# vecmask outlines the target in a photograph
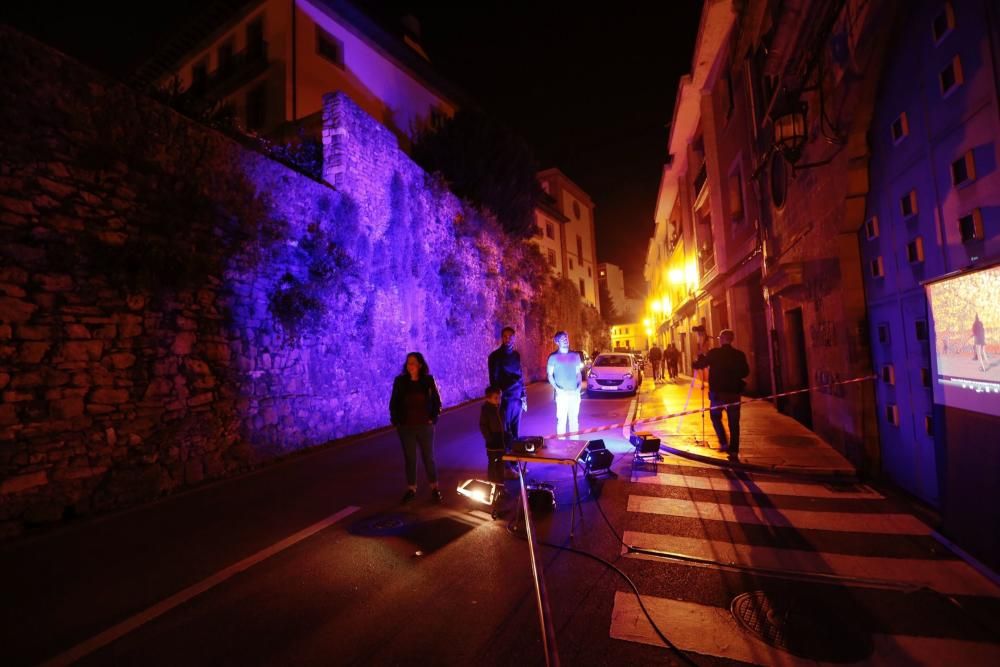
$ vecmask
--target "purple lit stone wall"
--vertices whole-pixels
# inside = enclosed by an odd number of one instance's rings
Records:
[[[237,472],[293,451],[386,425],[389,387],[408,350],[424,351],[448,405],[479,396],[486,381],[485,360],[505,323],[527,331],[520,344],[526,361],[542,358],[540,323],[530,274],[540,260],[535,250],[510,240],[410,161],[397,147],[394,136],[341,95],[326,99],[326,182],[316,181],[121,86],[22,35],[0,27],[0,61],[7,76],[0,94],[0,475],[0,536],[16,534],[29,525],[145,501],[175,489]]]

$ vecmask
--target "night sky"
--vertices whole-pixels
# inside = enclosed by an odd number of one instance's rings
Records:
[[[375,0],[355,3],[385,23],[408,12],[420,19],[423,45],[436,67],[486,109],[524,137],[534,149],[543,168],[556,166],[590,193],[595,202],[598,259],[623,266],[629,286],[639,288],[646,244],[652,231],[652,218],[678,79],[689,71],[701,4],[698,0],[647,3],[656,10],[634,11],[635,3],[588,5],[564,2],[418,2],[414,0]],[[206,5],[206,0],[172,0],[160,3],[62,2],[5,3],[0,18],[99,68],[121,77],[151,52],[195,10]]]

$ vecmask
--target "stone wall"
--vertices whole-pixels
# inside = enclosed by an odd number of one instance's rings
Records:
[[[130,90],[7,28],[0,28],[0,62],[7,77],[0,93],[0,403],[0,536],[16,534],[26,526],[145,501],[175,489],[237,472],[295,450],[386,425],[388,392],[408,350],[423,350],[448,405],[479,396],[486,381],[485,359],[505,322],[527,331],[521,342],[527,359],[539,358],[541,315],[535,306],[535,270],[543,270],[535,249],[508,240],[497,228],[423,172],[400,151],[390,133],[341,95],[326,99],[326,182],[316,181]]]

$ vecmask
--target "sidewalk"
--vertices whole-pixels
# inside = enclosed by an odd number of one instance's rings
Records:
[[[702,415],[697,414],[636,426],[636,430],[650,432],[660,438],[664,450],[678,456],[706,463],[738,469],[779,472],[806,475],[853,478],[856,471],[849,461],[813,432],[791,417],[778,412],[772,402],[758,401],[741,407],[739,463],[729,462],[725,452],[721,452],[708,412],[704,412],[704,442],[702,442]],[[655,385],[648,376],[639,395],[638,419],[684,410],[691,382],[691,377],[681,376],[675,381]],[[686,409],[698,409],[703,405],[700,382],[696,380]],[[707,387],[704,395],[705,407],[709,406]]]

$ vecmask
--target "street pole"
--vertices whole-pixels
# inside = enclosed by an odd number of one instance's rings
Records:
[[[520,491],[531,565],[543,645],[547,667],[558,667],[560,663],[554,630],[551,619],[551,615],[543,573],[537,558],[536,553],[534,533],[528,501],[524,472],[525,462],[518,461],[518,471],[520,479]]]

